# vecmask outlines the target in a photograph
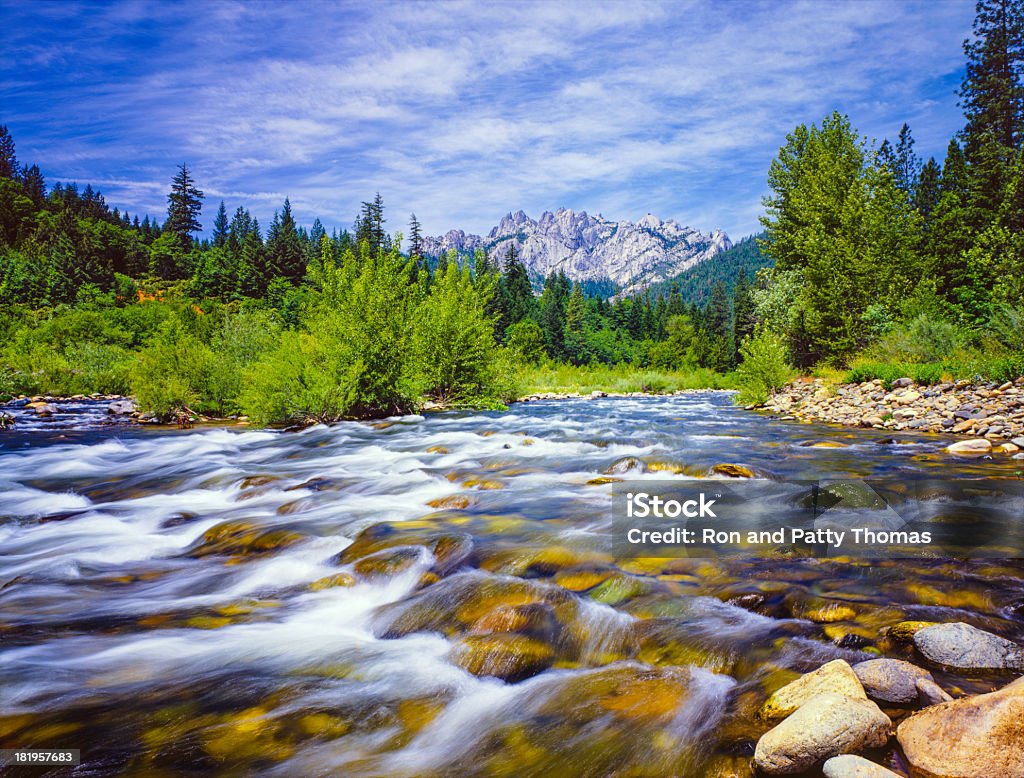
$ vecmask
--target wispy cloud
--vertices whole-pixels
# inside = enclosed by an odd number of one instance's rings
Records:
[[[96,181],[110,201],[133,212],[163,213],[165,189],[176,164],[188,160],[209,199],[247,206],[265,223],[287,193],[300,219],[347,227],[364,200],[381,191],[395,230],[415,211],[430,233],[456,227],[485,231],[506,211],[521,208],[533,213],[560,205],[634,219],[649,211],[706,229],[721,227],[738,236],[755,230],[767,167],[789,129],[839,108],[869,137],[892,136],[908,120],[923,153],[940,155],[960,121],[954,91],[962,69],[961,40],[970,32],[971,2],[855,1],[686,3],[565,2],[253,3],[24,3],[0,0],[5,23],[0,36],[0,121],[10,125],[22,159],[37,161],[51,180]]]

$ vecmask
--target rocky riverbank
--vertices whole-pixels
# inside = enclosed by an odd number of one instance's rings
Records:
[[[661,397],[707,393],[724,391],[720,389],[705,388],[707,389],[684,389],[667,392],[647,392],[643,391],[627,392],[620,392],[596,390],[587,393],[575,392],[564,392],[550,391],[530,393],[517,398],[514,402],[527,402],[547,400],[587,399],[616,398]]]
[[[832,387],[820,379],[805,379],[789,385],[775,395],[763,406],[763,410],[790,419],[840,424],[844,426],[964,435],[983,441],[973,445],[976,453],[996,452],[1015,455],[1024,449],[1024,378],[1000,384],[960,381],[928,386],[918,386],[909,378],[900,378],[888,390],[881,380]]]
[[[1000,776],[1024,778],[1024,676],[1006,685],[997,682],[995,691],[955,699],[939,685],[928,669],[905,659],[879,657],[851,665],[843,659],[836,659],[776,690],[761,707],[758,718],[773,727],[759,738],[752,763],[760,775],[787,775],[820,768],[827,778],[899,778],[907,768],[911,774],[948,778],[955,776]],[[887,631],[894,645],[905,644],[903,653],[922,665],[991,675],[1014,674],[1024,669],[1024,647],[964,623],[901,622]],[[887,767],[856,755],[861,752],[878,753],[887,747],[894,733],[903,755],[890,748]]]

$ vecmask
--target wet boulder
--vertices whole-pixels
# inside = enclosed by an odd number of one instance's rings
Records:
[[[220,523],[204,532],[202,536],[188,551],[188,556],[197,557],[216,555],[228,555],[239,556],[263,554],[286,548],[302,540],[304,535],[289,529],[260,526],[248,521],[233,520]]]
[[[514,683],[538,674],[551,666],[555,659],[555,649],[543,642],[524,635],[512,633],[494,633],[482,635],[468,635],[453,647],[449,655],[454,663],[476,676],[494,677],[509,682]]]
[[[425,555],[424,548],[417,546],[401,546],[380,551],[361,558],[353,564],[353,571],[361,578],[368,580],[393,577],[409,570],[424,559]]]
[[[627,456],[616,460],[604,470],[604,475],[620,475],[633,472],[640,473],[644,471],[645,467],[643,462],[635,456]]]
[[[857,699],[826,691],[810,699],[787,718],[763,735],[757,743],[753,763],[756,768],[766,775],[790,775],[802,773],[819,766],[832,757],[884,746],[888,740],[892,723],[876,704],[866,699]]]
[[[926,681],[925,688],[929,690],[936,685],[931,673],[908,662],[896,659],[880,658],[859,663],[853,666],[853,671],[863,686],[869,698],[877,702],[898,705],[908,705],[917,704],[921,696],[918,684]]]
[[[828,759],[822,767],[822,773],[825,778],[901,778],[896,773],[878,764],[859,756],[853,755],[842,755]]]
[[[992,444],[989,440],[982,438],[959,441],[950,445],[946,449],[947,452],[955,455],[968,457],[975,456],[980,456],[989,453],[992,449]]]
[[[732,463],[721,463],[711,466],[711,475],[729,478],[738,478],[749,479],[757,477],[754,471],[750,468],[744,465]]]
[[[988,671],[993,672],[1024,671],[1024,648],[1013,642],[965,623],[938,624],[924,628],[914,633],[913,641],[918,652],[933,664],[963,671]]]
[[[112,402],[107,408],[107,413],[113,415],[129,415],[135,413],[136,409],[134,402],[128,399],[123,399]]]
[[[806,674],[777,690],[769,697],[760,710],[759,717],[766,721],[777,721],[790,715],[810,700],[824,693],[838,694],[850,699],[867,700],[867,696],[861,683],[851,667],[845,660],[837,659],[826,664],[814,671]]]
[[[958,699],[924,709],[903,721],[897,731],[898,740],[911,766],[913,775],[931,778],[1024,778],[1024,676],[999,691]]]

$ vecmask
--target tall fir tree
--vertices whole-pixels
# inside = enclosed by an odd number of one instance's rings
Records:
[[[196,187],[196,183],[189,170],[187,164],[183,163],[174,177],[171,190],[167,197],[168,203],[168,214],[164,229],[177,236],[182,249],[186,251],[192,247],[192,234],[202,230],[199,220],[204,194]]]
[[[229,222],[224,201],[222,200],[219,205],[218,210],[213,223],[212,242],[215,247],[223,247],[227,241],[229,232]]]
[[[14,179],[18,177],[20,170],[16,154],[15,143],[6,125],[0,125],[0,178]]]

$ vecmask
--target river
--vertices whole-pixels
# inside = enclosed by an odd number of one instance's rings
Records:
[[[763,727],[753,715],[768,690],[832,659],[900,655],[881,633],[899,620],[967,621],[1017,641],[1024,639],[1024,562],[1016,561],[797,559],[768,555],[730,559],[623,560],[608,554],[609,468],[634,456],[645,464],[644,478],[703,476],[717,463],[740,463],[758,473],[786,479],[942,477],[1013,478],[1022,465],[1007,458],[959,460],[942,452],[949,439],[782,422],[734,407],[728,393],[521,403],[505,413],[446,413],[284,432],[233,427],[175,431],[104,425],[96,406],[0,434],[0,734],[5,747],[78,747],[86,775],[579,776],[725,775],[744,766]],[[967,692],[997,688],[990,680],[936,673],[946,688]]]

